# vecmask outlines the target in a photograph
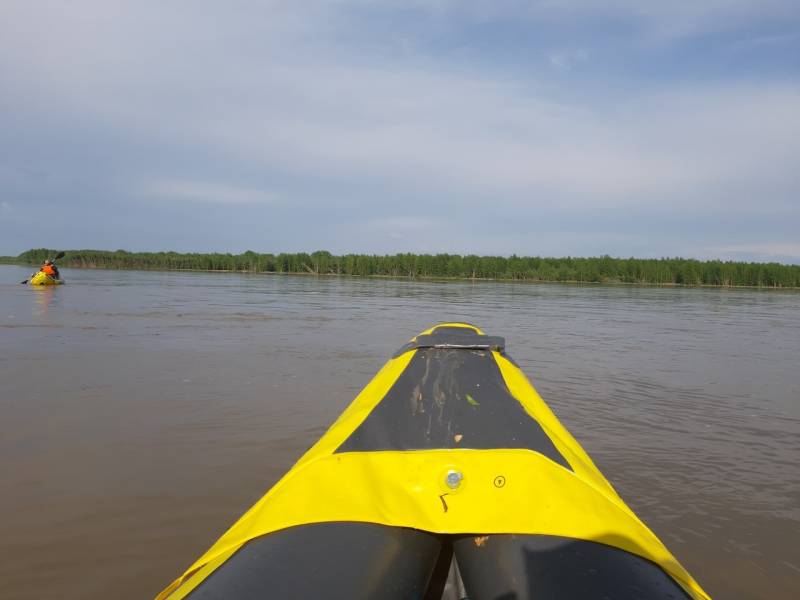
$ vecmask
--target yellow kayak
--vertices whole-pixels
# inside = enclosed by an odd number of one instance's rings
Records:
[[[506,352],[503,338],[485,335],[479,328],[463,323],[444,323],[419,334],[397,352],[312,448],[192,566],[157,596],[158,600],[245,598],[439,598],[456,572],[461,593],[473,600],[504,598],[527,599],[709,599],[708,595],[619,496],[578,443],[562,425]]]
[[[57,279],[52,277],[48,275],[43,272],[39,271],[30,278],[29,283],[31,285],[60,285],[64,283],[64,279]]]

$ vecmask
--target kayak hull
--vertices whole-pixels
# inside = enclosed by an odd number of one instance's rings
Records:
[[[65,281],[62,279],[57,279],[50,276],[42,272],[39,272],[30,277],[29,284],[35,286],[43,286],[62,285]]]
[[[649,529],[631,511],[505,352],[504,341],[467,324],[447,323],[428,329],[401,348],[300,461],[190,568],[157,598],[254,598],[282,585],[280,597],[305,597],[301,586],[313,585],[327,597],[371,598],[435,597],[443,584],[437,573],[446,573],[453,555],[471,600],[501,597],[540,598],[676,598],[706,600],[708,596]],[[306,561],[300,573],[290,556],[314,551],[313,546],[331,547],[321,568],[317,559]],[[348,564],[361,565],[363,575],[355,584],[346,573]],[[366,525],[380,541],[375,546],[359,540]],[[398,572],[379,566],[402,563],[406,565]],[[387,558],[394,547],[402,558]],[[558,589],[575,591],[559,596]],[[362,584],[374,587],[353,589]]]

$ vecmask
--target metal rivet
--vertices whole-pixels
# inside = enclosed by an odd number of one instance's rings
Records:
[[[463,479],[463,475],[461,472],[453,470],[449,470],[446,476],[446,483],[449,488],[454,489],[459,487]]]

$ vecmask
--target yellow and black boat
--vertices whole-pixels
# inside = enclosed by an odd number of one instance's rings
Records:
[[[60,285],[64,283],[63,279],[53,277],[48,275],[41,271],[39,271],[30,277],[29,284],[35,286],[43,286]]]
[[[505,351],[503,338],[486,335],[475,326],[448,322],[426,330],[400,349],[313,447],[187,571],[159,594],[158,599],[362,598],[439,600],[454,562],[468,599],[616,599],[708,599],[707,594],[621,499],[574,438],[565,429]]]

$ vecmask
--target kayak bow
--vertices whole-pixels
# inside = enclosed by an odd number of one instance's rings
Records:
[[[447,322],[421,333],[400,349],[321,438],[270,491],[234,524],[200,559],[158,596],[158,600],[185,598],[327,597],[334,598],[441,598],[442,578],[454,556],[470,600],[493,598],[682,598],[708,600],[708,596],[658,539],[631,511],[504,351],[504,338],[488,336],[475,326]]]

